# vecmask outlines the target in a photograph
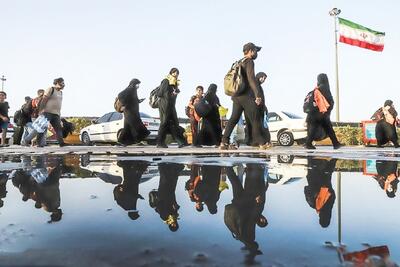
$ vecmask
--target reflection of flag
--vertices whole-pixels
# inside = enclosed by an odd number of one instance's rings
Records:
[[[384,41],[385,33],[372,30],[363,26],[342,18],[338,18],[339,20],[339,31],[340,37],[339,41],[345,43],[355,46],[359,46],[359,47],[368,49],[376,51],[382,51],[384,47]]]

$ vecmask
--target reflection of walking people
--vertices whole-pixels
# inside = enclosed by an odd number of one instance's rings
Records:
[[[124,126],[121,130],[118,136],[118,142],[124,145],[129,145],[140,142],[146,138],[150,133],[143,123],[139,111],[139,104],[140,102],[137,94],[137,90],[139,87],[140,81],[137,79],[132,79],[127,88],[118,94],[118,98],[124,108],[123,115],[124,113]]]
[[[235,126],[238,122],[244,110],[245,115],[248,119],[252,129],[252,138],[253,142],[259,145],[261,149],[267,148],[266,141],[263,131],[262,121],[260,116],[259,107],[265,105],[262,101],[260,86],[255,77],[254,66],[254,60],[257,58],[258,52],[262,48],[250,43],[246,43],[243,48],[244,58],[240,64],[242,64],[243,76],[245,86],[244,87],[243,92],[239,92],[238,95],[232,96],[233,104],[232,113],[224,132],[220,149],[229,149],[229,138]]]
[[[8,175],[4,172],[0,172],[0,208],[3,207],[4,203],[4,200],[2,200],[6,197],[7,193],[6,186],[8,179]]]
[[[393,101],[389,100],[386,100],[383,107],[377,110],[374,114],[372,118],[373,120],[377,120],[375,131],[375,135],[377,140],[377,147],[381,147],[390,141],[393,143],[394,147],[399,147],[396,126],[398,120],[397,116],[398,114],[393,105]]]
[[[48,158],[49,159],[48,163],[43,161],[47,159],[40,159],[42,160],[37,167],[32,170],[31,175],[34,179],[33,188],[33,192],[30,197],[36,202],[34,206],[43,208],[46,211],[51,213],[51,219],[48,223],[60,221],[62,217],[62,210],[60,209],[61,199],[60,197],[59,180],[62,174],[62,164],[61,160]]]
[[[319,215],[319,222],[321,226],[325,228],[329,226],[331,219],[333,206],[335,201],[336,196],[331,183],[332,175],[335,169],[336,159],[326,159],[308,158],[308,172],[307,177],[308,185],[304,187],[304,192],[306,200],[311,207],[316,210]]]
[[[379,175],[374,176],[375,180],[377,180],[380,186],[386,193],[389,198],[394,198],[397,191],[397,189],[399,181],[399,172],[397,169],[398,162],[394,161],[385,161],[377,160],[376,163],[376,167],[378,174]]]
[[[180,148],[187,144],[183,136],[183,133],[180,128],[175,105],[177,96],[180,91],[178,88],[179,82],[178,78],[179,74],[179,70],[176,68],[172,68],[169,73],[169,74],[160,84],[157,96],[159,97],[159,104],[160,124],[158,134],[157,147],[167,148],[167,146],[165,142],[167,133],[170,133],[177,143]]]
[[[171,163],[160,163],[158,166],[160,177],[159,182],[159,186],[157,192],[157,199],[155,205],[155,209],[157,213],[159,213],[160,217],[168,226],[170,230],[174,232],[178,230],[179,226],[178,221],[179,213],[178,215],[179,206],[176,201],[175,192],[178,178],[181,171],[183,170],[184,166],[183,164]]]
[[[217,214],[217,203],[220,197],[221,192],[219,189],[221,174],[221,167],[213,165],[203,165],[201,168],[201,172],[202,178],[194,190],[195,195],[198,195],[200,200],[206,205],[210,214]]]
[[[332,123],[330,119],[330,114],[334,105],[334,101],[330,89],[328,78],[326,74],[322,73],[317,76],[317,86],[314,90],[314,100],[316,107],[315,109],[307,114],[307,138],[305,148],[310,149],[315,149],[312,143],[315,139],[317,132],[318,127],[322,127],[325,131],[331,140],[333,145],[334,149],[338,149],[342,146],[339,142],[333,129]]]
[[[266,227],[268,223],[266,218],[262,214],[265,205],[266,193],[268,186],[264,179],[264,166],[259,164],[248,163],[245,171],[246,177],[244,187],[232,167],[227,168],[227,175],[232,185],[233,193],[232,203],[225,206],[224,220],[226,225],[231,232],[235,239],[240,240],[245,246],[244,248],[250,252],[246,259],[250,262],[253,262],[255,256],[261,253],[258,249],[258,244],[255,240],[255,226]]]
[[[137,199],[144,199],[139,193],[139,188],[140,180],[144,172],[147,170],[149,163],[145,161],[133,161],[118,161],[117,165],[123,168],[123,180],[122,184],[116,186],[113,191],[114,199],[120,207],[127,211],[129,219],[135,220],[140,217],[139,213],[137,209]]]

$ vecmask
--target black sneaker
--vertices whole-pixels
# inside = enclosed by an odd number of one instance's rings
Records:
[[[343,144],[339,143],[334,145],[333,146],[334,149],[338,149],[344,146]]]
[[[304,147],[306,149],[316,149],[316,147],[314,145],[310,144],[305,144]]]
[[[60,146],[58,147],[62,147],[69,146],[69,144],[63,143],[62,143],[58,145]]]
[[[155,147],[159,148],[167,148],[169,147],[165,144],[160,144]]]

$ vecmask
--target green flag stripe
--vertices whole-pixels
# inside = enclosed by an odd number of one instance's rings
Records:
[[[363,26],[350,21],[342,18],[338,18],[339,20],[339,24],[347,25],[348,26],[352,28],[368,31],[374,34],[379,35],[385,35],[385,33],[383,32],[374,31],[374,30],[368,28]]]

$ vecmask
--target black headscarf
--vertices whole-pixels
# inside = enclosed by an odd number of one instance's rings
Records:
[[[205,95],[205,100],[212,105],[220,105],[219,100],[219,99],[216,94],[217,89],[217,85],[212,83],[213,84],[210,84],[207,91]]]
[[[391,100],[386,100],[384,103],[384,107],[388,106],[392,106],[393,105],[393,101]]]
[[[266,77],[267,79],[267,74],[263,72],[259,72],[256,74],[256,78],[258,82],[261,77]]]
[[[140,80],[139,80],[135,78],[131,80],[128,86],[128,87],[118,94],[118,97],[120,101],[127,109],[128,106],[128,108],[133,105],[138,105],[137,89],[135,85],[140,84]]]
[[[136,88],[136,85],[139,84],[140,84],[140,80],[139,80],[135,78],[131,80],[127,88]]]

